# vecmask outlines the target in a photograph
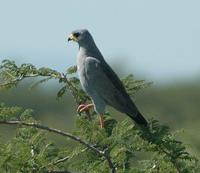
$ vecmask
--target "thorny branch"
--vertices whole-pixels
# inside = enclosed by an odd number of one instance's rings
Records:
[[[26,78],[41,77],[45,77],[51,79],[55,79],[59,80],[60,83],[64,83],[69,90],[75,101],[77,105],[81,104],[80,100],[77,97],[78,90],[70,81],[67,75],[69,73],[63,74],[55,71],[47,73],[42,73],[38,70],[27,74],[28,73],[23,74],[21,72],[19,76],[11,76],[13,75],[8,73],[8,75],[13,79],[3,83],[2,84],[0,80],[0,87],[5,86],[14,85]],[[116,168],[110,157],[110,156],[109,152],[105,150],[106,151],[99,150],[96,146],[84,141],[78,137],[75,136],[69,133],[56,129],[34,123],[30,123],[19,121],[0,121],[0,124],[4,124],[15,125],[19,124],[20,125],[29,126],[55,133],[69,138],[78,142],[85,146],[86,146],[86,148],[91,150],[98,154],[98,156],[103,157],[107,161],[112,173],[116,173]],[[157,146],[157,150],[162,153],[166,154],[168,157],[172,159],[171,161],[176,169],[177,169],[177,172],[181,173],[181,168],[177,161],[173,158],[173,155],[169,152],[166,151],[162,146],[158,145],[155,143]],[[69,157],[65,157],[54,162],[51,163],[54,164],[58,164],[67,160],[68,158]],[[147,138],[142,137],[150,143],[154,143],[154,141],[152,141]],[[90,115],[91,116],[89,112],[85,112],[88,117],[90,120]]]
[[[55,161],[51,162],[48,164],[41,167],[40,169],[42,169],[48,166],[52,165],[56,165],[64,162],[68,160],[69,158],[70,160],[70,156],[65,156],[67,157],[64,157]],[[82,152],[86,152],[84,151],[88,150],[88,147],[85,148],[80,151]]]
[[[109,167],[110,168],[112,173],[115,173],[116,171],[116,170],[115,166],[110,157],[107,151],[103,151],[95,147],[94,145],[87,142],[78,137],[71,134],[67,132],[62,131],[58,129],[53,128],[39,124],[35,123],[29,123],[21,121],[0,121],[0,124],[17,125],[22,125],[36,128],[44,130],[55,133],[59,135],[67,137],[85,146],[89,149],[93,151],[97,154],[102,157],[104,157],[105,160],[107,160]]]
[[[0,87],[4,87],[8,86],[12,84],[15,84],[23,80],[24,79],[28,78],[41,77],[49,77],[49,79],[54,78],[54,79],[58,79],[60,83],[61,82],[64,82],[67,86],[69,90],[77,105],[79,105],[82,103],[77,99],[76,95],[78,91],[77,92],[77,88],[72,85],[65,74],[57,72],[57,75],[53,74],[34,74],[22,75],[13,79],[14,80],[7,81],[9,82],[0,83]],[[89,111],[87,111],[85,112],[89,120],[91,121],[91,115]]]
[[[66,75],[64,74],[61,75],[59,80],[62,81],[64,81],[68,87],[70,91],[70,92],[74,99],[77,105],[80,105],[82,103],[77,99],[76,95],[78,91],[77,92],[77,88],[74,87],[69,81]],[[91,115],[89,111],[87,111],[85,112],[87,116],[90,121],[92,120],[91,117]]]
[[[0,87],[3,86],[5,87],[9,85],[14,84],[21,81],[26,78],[38,77],[40,75],[36,74],[30,74],[32,75],[27,75],[23,76],[23,75],[10,81],[2,83],[0,83]]]

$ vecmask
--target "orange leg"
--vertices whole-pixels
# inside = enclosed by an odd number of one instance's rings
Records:
[[[86,104],[88,105],[84,104],[80,104],[82,105],[78,105],[80,106],[78,107],[77,112],[81,113],[85,111],[87,111],[91,108],[95,106],[92,104]]]
[[[100,127],[101,129],[104,128],[104,121],[103,114],[100,114]]]

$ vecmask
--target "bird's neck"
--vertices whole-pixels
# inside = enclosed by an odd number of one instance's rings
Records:
[[[102,59],[103,57],[99,50],[94,41],[92,42],[88,42],[87,44],[83,44],[83,46],[80,42],[79,45],[79,52],[82,56],[89,57],[93,57],[98,59]]]

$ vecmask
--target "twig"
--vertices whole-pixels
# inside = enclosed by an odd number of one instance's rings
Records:
[[[77,91],[78,92],[76,88],[72,86],[65,74],[61,74],[60,79],[61,80],[65,83],[66,83],[69,89],[71,94],[75,100],[75,101],[78,105],[81,104],[77,98],[76,95]]]
[[[66,171],[49,171],[46,173],[71,173],[71,172],[64,170]]]
[[[78,92],[77,90],[78,89],[74,87],[69,81],[66,75],[64,74],[62,74],[60,79],[62,79],[67,85],[70,91],[70,92],[74,99],[77,105],[79,106],[81,103],[77,98],[76,96]],[[91,117],[91,115],[89,111],[85,111],[85,112],[87,116],[90,121],[92,120]]]
[[[7,81],[9,82],[0,83],[0,87],[5,87],[9,85],[14,84],[21,81],[26,78],[38,77],[40,75],[38,74],[29,74],[31,75],[21,76],[18,77],[13,80]]]
[[[20,121],[0,121],[0,124],[17,125],[22,125],[26,126],[33,127],[44,130],[55,133],[59,135],[67,137],[85,146],[96,153],[100,156],[104,157],[107,161],[112,173],[115,173],[116,171],[115,166],[110,157],[108,153],[108,152],[97,149],[99,148],[94,147],[94,145],[87,142],[78,137],[71,134],[67,132],[62,131],[58,129],[53,128],[46,126],[35,123],[31,123]]]
[[[179,165],[177,164],[177,160],[174,159],[172,154],[164,149],[162,146],[157,143],[156,143],[145,136],[142,135],[141,138],[144,138],[142,139],[149,141],[147,142],[152,143],[156,145],[156,147],[157,151],[164,154],[168,157],[170,158],[171,162],[176,170],[177,170],[178,173],[181,173],[181,169]]]
[[[69,159],[69,156],[65,157],[56,161],[52,163],[54,165],[64,162]]]
[[[59,159],[55,161],[53,161],[49,163],[48,164],[43,166],[39,168],[41,170],[51,165],[56,165],[63,162],[67,161],[67,160],[71,157],[67,156],[66,157]]]
[[[59,159],[55,161],[51,162],[48,164],[41,167],[39,168],[42,169],[48,166],[52,165],[56,165],[63,162],[67,161],[67,160],[72,158],[73,156],[72,157],[68,156],[65,157],[60,159]],[[81,152],[85,152],[88,148],[87,147],[83,149],[82,148]]]
[[[77,98],[76,96],[78,92],[77,88],[74,87],[69,81],[66,75],[62,73],[57,72],[57,75],[53,74],[39,74],[39,73],[23,75],[21,76],[15,77],[16,78],[7,82],[1,83],[0,82],[0,87],[4,87],[8,86],[12,84],[15,84],[23,80],[24,79],[28,78],[41,77],[45,77],[54,78],[59,80],[63,82],[67,85],[69,90],[77,105],[80,105],[81,103]],[[87,111],[85,112],[89,120],[91,121],[91,115],[89,111]],[[11,76],[13,77],[15,76]]]

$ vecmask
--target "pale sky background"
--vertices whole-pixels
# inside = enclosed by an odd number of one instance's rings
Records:
[[[18,61],[32,63],[38,66],[48,66],[57,70],[63,70],[70,65],[74,65],[76,61],[77,47],[74,43],[67,43],[67,36],[73,29],[85,28],[89,29],[97,43],[105,58],[109,63],[118,62],[127,73],[133,73],[138,77],[142,76],[149,80],[162,83],[166,81],[171,82],[184,79],[198,78],[200,75],[200,0],[142,0],[80,0],[4,0],[0,0],[0,60],[9,57]]]

